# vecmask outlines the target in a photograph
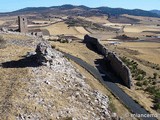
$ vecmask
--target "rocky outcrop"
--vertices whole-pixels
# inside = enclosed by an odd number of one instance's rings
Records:
[[[37,62],[42,65],[50,66],[52,63],[52,59],[56,57],[54,54],[53,50],[50,45],[44,42],[42,42],[38,44],[35,53],[36,51],[37,57]]]
[[[4,27],[2,27],[1,30],[3,32],[8,32],[8,29]]]
[[[111,112],[109,109],[109,104],[110,102],[108,97],[99,91],[87,84],[87,79],[74,67],[72,65],[69,60],[64,57],[62,53],[59,52],[54,49],[46,42],[41,40],[28,38],[28,40],[20,39],[15,41],[14,39],[6,43],[11,47],[9,52],[7,48],[1,51],[6,51],[1,56],[2,59],[1,62],[13,60],[5,63],[10,66],[7,68],[1,68],[2,77],[1,80],[3,84],[1,84],[0,90],[3,91],[1,95],[0,116],[0,120],[5,120],[9,119],[16,120],[67,120],[71,119],[74,120],[111,120],[112,117]],[[21,59],[17,61],[12,61],[16,58],[19,58],[27,52],[27,55]],[[40,65],[34,65],[35,61],[38,61]],[[36,52],[31,52],[27,51],[34,51],[35,47],[36,47]],[[39,43],[37,47],[35,45],[37,42]]]
[[[105,62],[109,63],[109,64],[114,71],[123,81],[125,85],[129,88],[130,88],[134,85],[132,83],[131,73],[129,69],[121,60],[116,54],[108,50],[98,39],[91,37],[87,35],[84,38],[84,42],[87,44],[91,45],[94,49],[95,50],[99,53],[103,55],[107,61]]]
[[[55,70],[63,72],[64,71],[66,70],[62,69],[58,69],[59,67],[63,68],[65,68],[63,67],[68,65],[68,63],[64,57],[64,55],[60,52],[56,51],[58,50],[52,49],[52,48],[50,44],[46,42],[42,42],[38,44],[35,51],[36,52],[36,56],[38,64],[43,65]]]
[[[50,116],[54,119],[60,120],[65,118],[70,117],[75,120],[96,120],[98,119],[103,120],[107,120],[112,118],[111,113],[111,111],[109,111],[109,98],[98,91],[91,88],[85,81],[85,77],[80,74],[63,55],[63,54],[51,48],[51,47],[48,43],[44,42],[37,44],[36,53],[37,58],[38,62],[43,66],[32,68],[32,76],[34,76],[32,82],[32,84],[30,84],[30,89],[28,94],[29,98],[25,98],[24,100],[26,103],[34,99],[37,109],[40,105],[43,108],[45,112],[43,114],[39,114],[39,112],[37,112],[30,114],[24,113],[22,112],[17,119],[25,118],[30,115],[30,118],[34,119],[38,118],[45,119],[45,115]],[[35,55],[35,53],[31,54]]]

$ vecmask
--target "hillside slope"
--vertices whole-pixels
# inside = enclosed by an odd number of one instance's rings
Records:
[[[28,38],[24,39],[24,36],[19,35],[19,39],[14,41],[15,37],[13,34],[8,40],[8,36],[6,33],[3,37],[7,38],[7,44],[6,48],[0,49],[1,53],[0,58],[0,75],[1,73],[0,82],[0,119],[5,120],[11,120],[18,119],[16,120],[29,119],[41,119],[45,120],[50,119],[56,120],[77,119],[88,119],[95,120],[100,118],[102,119],[111,118],[111,112],[109,109],[109,98],[105,95],[98,91],[94,89],[85,82],[85,77],[81,75],[63,55],[63,54],[50,47],[52,46],[47,47],[43,44],[39,45],[44,49],[39,49],[37,46],[36,52],[43,50],[48,53],[43,55],[49,55],[51,56],[45,56],[48,59],[52,59],[51,66],[39,66],[35,61],[34,55],[26,57],[26,53],[35,50],[35,47],[38,42],[41,42],[41,40],[34,38]],[[36,61],[42,58],[44,59],[44,56],[37,59],[37,56]],[[43,54],[42,51],[39,55]]]

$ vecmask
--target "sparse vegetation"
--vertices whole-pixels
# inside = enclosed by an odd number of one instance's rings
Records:
[[[157,73],[153,73],[153,79],[156,79],[158,75]]]
[[[151,94],[152,94],[154,102],[154,108],[158,111],[160,111],[160,89],[155,87],[156,86],[150,86],[148,87],[147,87],[146,91],[150,93]]]
[[[37,17],[36,15],[31,19],[48,19],[47,16],[49,16],[49,21],[52,22],[53,17],[58,20],[53,20],[53,24],[44,25],[45,27],[52,35],[56,35],[63,34],[68,35],[72,34],[80,37],[87,33],[87,31],[90,33],[101,36],[100,32],[106,31],[102,34],[102,37],[107,35],[106,41],[111,36],[113,37],[111,33],[105,32],[107,31],[114,31],[121,28],[121,24],[113,24],[114,22],[121,23],[125,23],[126,21],[131,25],[124,25],[123,34],[117,32],[115,36],[120,37],[126,40],[124,43],[128,40],[136,40],[141,37],[141,33],[149,37],[148,39],[152,39],[152,33],[157,34],[149,29],[156,31],[156,26],[160,26],[158,22],[154,22],[157,20],[148,20],[155,28],[147,27],[150,24],[146,23],[142,25],[140,24],[146,20],[141,19],[137,16],[133,19],[126,17],[117,16],[116,18],[113,18],[112,15],[109,15],[109,19],[113,22],[108,21],[104,21],[103,24],[90,17],[91,21],[82,18],[90,18],[86,15],[90,15],[90,13],[95,13],[100,14],[98,10],[91,12],[88,10],[87,12],[81,11],[81,14],[77,16],[77,10],[73,11],[64,11],[62,16],[55,12],[50,13],[45,12],[46,14],[38,12]],[[131,55],[127,57],[129,57],[135,60],[127,59],[129,58],[124,59],[127,65],[130,69],[133,77],[136,81],[135,82],[136,90],[139,89],[138,96],[142,90],[146,91],[151,94],[155,102],[154,107],[156,110],[160,110],[160,93],[156,91],[160,91],[156,86],[159,86],[157,79],[159,79],[160,77],[159,71],[160,69],[159,63],[157,59],[156,52],[153,55],[153,57],[147,57],[152,55],[152,52],[157,50],[160,46],[153,47],[149,42],[149,47],[143,46],[139,46],[127,48],[126,44],[123,51]],[[94,64],[95,61],[91,60],[99,58],[95,55],[86,49],[86,45],[84,48],[80,43],[75,45],[65,44],[69,42],[66,40],[62,40],[62,44],[58,42],[59,46],[52,46],[52,47],[66,52],[73,53],[73,55],[77,56],[81,58],[90,64]],[[122,110],[124,106],[120,105],[119,101],[116,98],[116,103],[111,101],[109,106],[112,111],[117,111],[121,114],[126,113]],[[37,111],[40,111],[44,113],[43,106],[38,107],[34,104],[26,102],[27,108],[31,108],[31,112],[33,112],[35,107],[36,106]],[[94,83],[89,83],[97,89],[102,89],[102,86],[96,80],[93,79],[85,81]],[[139,97],[134,97],[139,103],[144,102],[148,108],[150,105],[150,99],[146,101],[143,99],[139,99]],[[5,53],[1,58],[3,58],[3,62],[10,59],[12,60],[11,55],[7,58]],[[16,88],[21,88],[26,89],[20,84],[21,82],[19,80],[17,84],[15,80],[15,82]],[[17,73],[23,71],[20,69],[14,69],[14,71],[17,71],[16,75],[19,75],[15,78],[19,78],[20,74]],[[85,32],[80,32],[81,30],[77,30],[77,26],[84,28]],[[72,120],[72,116],[64,117],[64,120]],[[5,36],[2,41],[2,45],[6,46]],[[132,93],[131,97],[133,97],[137,91],[132,91],[128,94]],[[6,75],[6,73],[2,76],[14,77],[11,71],[10,76]],[[49,91],[48,96],[45,94],[42,95],[47,96],[47,100],[51,96]],[[4,85],[1,86],[2,93],[7,90],[3,89]],[[67,16],[74,16],[68,19],[65,15],[67,12]],[[15,54],[20,49],[15,48]],[[153,67],[153,71],[148,75],[149,70],[152,70]],[[96,16],[96,14],[92,15],[100,18],[101,20],[101,16]],[[13,58],[14,61],[21,58]],[[49,39],[50,42],[54,41],[54,39]],[[10,98],[11,102],[15,100],[15,99]],[[143,57],[145,58],[146,62],[143,61]],[[144,33],[142,32],[146,30],[148,32]],[[119,45],[116,45],[117,50],[118,49]],[[24,54],[18,54],[19,57]],[[84,71],[80,73],[86,73],[85,69]],[[57,108],[57,102],[54,101]],[[9,44],[6,49],[10,48]],[[41,26],[36,24],[33,26]],[[27,75],[27,72],[23,73],[23,74]],[[9,82],[4,79],[4,82]],[[105,27],[104,24],[109,25]],[[1,40],[0,42],[0,49],[1,47]],[[16,91],[15,91],[15,93],[21,93]],[[59,98],[54,96],[53,96],[53,98]],[[22,114],[17,113],[18,116]],[[55,17],[57,14],[59,17]],[[133,24],[130,24],[132,20]],[[45,21],[44,24],[48,24]],[[138,25],[134,24],[134,23],[138,23]],[[141,49],[145,47],[147,49]],[[5,52],[11,52],[9,50]],[[145,94],[143,98],[146,98]],[[20,97],[17,97],[19,101]],[[2,49],[3,53],[5,50]],[[133,58],[139,59],[140,61]],[[56,14],[55,16],[51,14]],[[146,24],[147,26],[142,26]],[[12,26],[12,23],[9,24]],[[138,44],[142,45],[139,42]],[[130,57],[130,56],[134,56],[135,57]],[[60,22],[58,22],[60,18]],[[122,36],[118,36],[118,34]],[[60,103],[60,105],[62,104],[64,103]],[[143,69],[146,68],[147,70]],[[15,95],[11,96],[14,97]],[[8,19],[11,20],[11,18]],[[19,37],[19,35],[16,36]],[[9,37],[12,38],[12,36]],[[133,43],[128,43],[131,44]],[[8,70],[13,70],[9,69]],[[20,92],[23,93],[25,92]]]
[[[112,112],[117,112],[117,110],[111,99],[111,98],[110,96],[110,101],[111,101],[109,105],[109,109],[110,108]]]
[[[138,63],[133,60],[131,60],[125,57],[121,57],[122,60],[129,68],[131,70],[132,76],[135,80],[140,81],[144,80],[146,75],[146,72],[138,68]]]
[[[140,38],[136,37],[130,37],[124,34],[123,35],[117,36],[116,35],[115,39],[126,40],[138,40]]]
[[[132,75],[132,76],[136,81],[137,79],[136,86],[138,86],[140,90],[144,90],[146,91],[154,97],[152,97],[154,101],[154,109],[158,111],[160,111],[160,89],[156,87],[156,81],[155,81],[158,76],[158,74],[157,73],[153,73],[153,77],[149,76],[150,77],[147,77],[146,72],[142,70],[139,68],[138,67],[138,63],[133,60],[131,60],[126,57],[121,57],[122,61],[130,68]]]
[[[136,84],[137,86],[142,87],[143,84],[142,83],[138,81]]]
[[[0,36],[0,49],[2,49],[6,47],[6,42],[3,37],[4,36]]]
[[[73,120],[72,117],[67,117],[62,120]]]
[[[101,25],[102,24],[95,23],[81,19],[77,18],[78,19],[72,18],[68,18],[65,23],[68,24],[69,27],[77,26],[81,26],[85,28],[90,28],[94,30],[98,30],[102,31],[106,30],[106,31],[110,30],[108,31],[113,31],[117,30],[117,29],[105,26]]]

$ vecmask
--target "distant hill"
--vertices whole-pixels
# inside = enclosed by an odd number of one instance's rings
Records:
[[[82,6],[67,5],[64,5],[60,6],[44,7],[30,7],[26,8],[11,12],[5,13],[1,13],[0,15],[16,15],[30,13],[36,13],[41,14],[45,16],[52,14],[60,14],[73,15],[88,16],[97,15],[101,15],[118,16],[124,14],[139,16],[156,17],[160,17],[160,16],[159,12],[153,11],[147,11],[138,9],[128,10],[130,9],[117,8],[103,7],[91,8],[86,6],[80,5]]]
[[[151,10],[152,13],[156,13],[156,14],[160,15],[160,10]]]

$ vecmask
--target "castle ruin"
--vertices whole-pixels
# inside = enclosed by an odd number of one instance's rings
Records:
[[[117,55],[113,52],[109,51],[109,49],[104,46],[97,38],[91,37],[87,35],[85,35],[83,43],[84,41],[86,44],[90,44],[90,45],[95,47],[96,51],[102,54],[104,57],[106,61],[106,63],[110,65],[114,73],[119,77],[120,77],[123,82],[128,88],[132,89],[134,84],[133,84],[132,80],[132,76],[130,70]]]
[[[27,25],[27,18],[23,16],[18,16],[18,22],[19,28],[19,32],[23,33],[27,33],[28,32]]]

